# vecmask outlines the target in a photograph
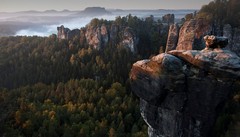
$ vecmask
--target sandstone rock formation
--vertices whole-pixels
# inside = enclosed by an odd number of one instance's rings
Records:
[[[200,50],[205,48],[205,46],[203,36],[210,34],[211,30],[211,29],[210,25],[207,24],[205,20],[200,18],[201,19],[192,19],[188,21],[187,21],[180,27],[180,31],[177,25],[175,24],[170,25],[168,37],[167,42],[166,49],[165,51],[167,52],[171,50],[177,49],[178,50]]]
[[[140,108],[141,114],[147,124],[148,124],[149,128],[148,132],[150,137],[207,137],[211,136],[211,132],[216,119],[229,95],[236,90],[235,87],[240,79],[240,57],[231,51],[218,48],[210,50],[206,49],[201,51],[193,50],[174,50],[167,53],[160,54],[148,60],[139,61],[134,64],[133,65],[130,76],[132,89],[135,94],[140,98]]]
[[[176,24],[172,24],[171,26],[170,24],[168,35],[167,43],[166,48],[166,52],[168,52],[168,51],[176,49],[178,41],[179,33],[179,26]]]
[[[65,28],[63,25],[59,27],[57,27],[58,32],[57,37],[59,39],[72,39],[76,37],[80,39],[80,43],[82,44],[86,43],[96,49],[101,49],[105,46],[111,42],[112,44],[117,45],[119,44],[128,48],[134,53],[137,51],[136,45],[138,44],[138,38],[136,34],[131,27],[122,27],[121,30],[119,26],[114,24],[110,25],[100,24],[102,25],[94,25],[88,24],[88,25],[80,30],[78,29],[70,30],[69,28]]]
[[[210,34],[214,32],[215,32],[219,40],[220,37],[227,37],[229,45],[225,48],[234,52],[240,56],[240,29],[236,28],[232,28],[229,24],[224,25],[223,30],[220,30],[220,27],[211,27],[204,19],[198,18],[200,19],[194,19],[187,21],[180,27],[179,34],[177,34],[177,30],[175,24],[170,25],[168,39],[167,38],[166,52],[176,49],[179,50],[200,50],[206,47],[203,36]],[[221,36],[221,32],[224,34]],[[177,41],[177,45],[176,47],[176,43]],[[178,38],[178,40],[175,39]],[[223,42],[226,43],[226,42],[227,41]]]
[[[76,36],[77,37],[81,36],[80,35],[80,30],[79,29],[75,29],[71,30],[69,28],[65,28],[62,24],[60,27],[57,27],[58,34],[57,35],[58,39],[71,39]]]
[[[129,27],[125,28],[123,33],[122,44],[126,47],[127,47],[132,51],[130,52],[134,52],[136,51],[136,47],[138,40],[133,30]]]
[[[136,46],[138,42],[138,39],[135,33],[130,27],[122,28],[122,30],[120,31],[118,26],[114,24],[110,27],[105,26],[104,24],[100,26],[94,26],[88,25],[85,32],[85,36],[88,44],[93,46],[96,49],[100,49],[105,46],[110,42],[114,43],[115,44],[121,44],[126,47],[130,49],[132,52],[136,52]],[[122,33],[122,37],[119,37],[118,33]]]
[[[60,27],[57,27],[58,34],[57,35],[58,39],[67,39],[67,35],[70,30],[69,28],[65,28],[62,24]]]
[[[104,24],[100,26],[94,26],[88,25],[86,30],[85,35],[87,41],[89,45],[91,45],[96,49],[101,49],[101,47],[103,47],[107,44],[109,40],[108,31],[107,27]]]
[[[179,34],[178,44],[176,48],[178,50],[197,50],[202,49],[205,47],[204,44],[203,36],[204,36],[210,33],[211,28],[209,24],[203,19],[191,19],[190,21],[186,21],[181,28]]]
[[[100,30],[101,36],[101,42],[104,46],[105,45],[108,43],[109,39],[108,31],[106,25],[103,24],[101,27],[101,32]]]

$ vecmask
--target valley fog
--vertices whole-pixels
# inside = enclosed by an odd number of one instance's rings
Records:
[[[73,29],[80,28],[85,26],[94,18],[104,19],[109,20],[114,20],[118,16],[126,16],[130,14],[136,16],[140,18],[144,18],[148,17],[152,14],[156,20],[161,19],[163,15],[170,14],[175,14],[175,20],[179,20],[187,14],[192,13],[196,10],[107,10],[107,13],[103,13],[91,12],[91,13],[79,11],[71,11],[65,10],[61,11],[49,10],[44,12],[34,11],[28,11],[12,13],[5,13],[7,12],[0,13],[0,36],[19,36],[17,35],[26,36],[31,36],[35,35],[42,36],[48,36],[52,34],[57,34],[57,27],[63,25],[69,29]]]
[[[60,21],[55,23],[56,22],[54,22],[47,24],[43,23],[38,26],[31,27],[17,31],[15,35],[23,35],[30,36],[34,35],[43,36],[48,36],[52,34],[56,34],[57,32],[57,27],[63,25],[69,28],[70,29],[74,29],[83,27],[90,22],[93,18],[93,17],[80,17],[76,18],[75,18],[67,20],[63,20],[63,21],[61,24]],[[95,18],[100,18],[110,20],[114,20],[115,18],[115,16],[99,16]]]

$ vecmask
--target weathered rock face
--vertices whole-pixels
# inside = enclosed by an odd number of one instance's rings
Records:
[[[135,35],[135,34],[131,28],[127,27],[128,28],[125,28],[123,33],[122,44],[127,47],[132,51],[130,52],[135,52],[136,50],[136,46],[138,42],[138,40],[136,36]]]
[[[186,21],[181,28],[179,34],[178,44],[176,48],[178,50],[197,50],[202,49],[205,47],[204,44],[203,36],[210,33],[211,28],[210,25],[208,25],[204,19],[193,19],[189,21]]]
[[[108,31],[106,25],[103,24],[101,27],[101,33],[100,31],[101,35],[101,42],[104,46],[105,45],[107,44],[109,40]]]
[[[57,27],[58,33],[57,35],[58,39],[71,39],[75,37],[75,36],[78,37],[80,36],[80,30],[79,29],[75,29],[71,30],[69,28],[65,28],[62,24],[60,27]]]
[[[211,132],[216,119],[225,102],[231,93],[235,90],[234,86],[240,79],[240,57],[231,51],[219,49],[207,50],[206,49],[201,51],[193,50],[183,51],[185,50],[174,50],[167,53],[169,54],[161,54],[154,57],[149,60],[138,61],[133,66],[130,74],[132,90],[137,96],[141,98],[140,107],[141,114],[147,124],[149,127],[149,137],[207,137],[211,136]]]
[[[109,41],[108,30],[107,28],[104,24],[100,26],[90,26],[92,25],[87,26],[87,28],[85,34],[86,39],[89,45],[91,45],[96,49],[100,49],[105,46],[108,42]]]
[[[217,48],[218,49],[210,50],[205,50],[199,51],[195,50],[183,51],[176,51],[178,50],[171,51],[168,53],[177,56],[181,58],[185,61],[188,62],[193,65],[208,72],[217,77],[222,78],[227,78],[231,79],[232,78],[236,79],[240,78],[240,57],[236,55],[236,54],[228,50],[224,50]]]
[[[166,52],[168,52],[168,51],[176,49],[178,41],[179,33],[179,26],[176,24],[172,24],[171,26],[170,24],[169,30],[167,42],[166,48]]]
[[[111,42],[117,44],[117,39],[119,39],[119,42],[124,46],[128,48],[133,52],[136,52],[136,46],[138,42],[138,38],[137,37],[132,29],[128,27],[126,28],[122,28],[122,31],[120,32],[119,30],[119,26],[115,25],[112,25],[110,30],[104,25],[98,26],[96,27],[89,25],[87,28],[85,32],[85,36],[88,44],[93,46],[96,49],[100,49],[108,44],[108,42]],[[119,37],[118,33],[121,33],[123,34],[122,37]]]
[[[98,27],[97,25],[97,27],[89,25],[90,26],[87,26],[85,34],[86,39],[88,44],[92,46],[96,49],[100,49],[101,43],[101,27]]]
[[[123,27],[120,29],[121,28],[117,25],[113,24],[111,26],[103,24],[101,25],[95,26],[90,24],[85,27],[84,28],[71,30],[63,26],[57,27],[58,33],[57,38],[60,39],[68,39],[79,38],[82,45],[86,43],[96,49],[101,49],[111,42],[111,44],[117,45],[119,44],[125,46],[125,47],[130,49],[133,53],[137,52],[137,50],[136,46],[138,43],[138,38],[135,32],[129,27]]]
[[[67,39],[67,35],[70,30],[69,28],[65,28],[62,24],[60,27],[57,27],[58,33],[57,35],[58,39]]]
[[[223,30],[217,30],[221,27],[217,27],[213,28],[202,19],[193,19],[189,21],[186,21],[180,29],[179,34],[177,34],[177,30],[175,25],[171,25],[169,29],[169,33],[166,48],[166,52],[176,49],[179,50],[200,50],[206,47],[203,36],[207,35],[214,32],[216,33],[217,37],[213,36],[222,42],[223,43],[218,43],[217,46],[219,46],[223,48],[222,44],[223,44],[225,46],[227,42],[225,38],[221,38],[220,32],[223,32],[223,37],[226,37],[228,40],[228,46],[225,48],[234,52],[240,56],[240,29],[236,28],[232,28],[229,24],[224,25]],[[177,41],[177,46],[175,46],[175,45]],[[178,40],[175,39],[178,38]]]

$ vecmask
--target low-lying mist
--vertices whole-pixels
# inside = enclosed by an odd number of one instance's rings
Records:
[[[92,17],[79,17],[70,20],[64,21],[64,19],[61,23],[43,24],[39,24],[39,26],[37,27],[31,27],[24,29],[22,29],[16,32],[15,36],[22,35],[31,36],[35,35],[42,36],[48,36],[52,34],[56,34],[57,32],[57,27],[63,25],[68,28],[70,29],[74,29],[84,27],[94,18]],[[109,20],[114,20],[115,18],[115,16],[111,15],[113,16],[98,16],[97,18]]]
[[[69,11],[65,12],[61,11],[47,12],[41,12],[31,11],[11,13],[0,13],[0,36],[31,36],[35,35],[40,36],[48,36],[52,34],[57,34],[57,27],[63,25],[69,29],[73,29],[80,28],[85,26],[94,18],[104,19],[109,20],[114,20],[118,16],[127,16],[129,13],[140,18],[144,18],[152,15],[156,18],[160,20],[163,15],[168,14],[175,14],[175,19],[179,19],[183,18],[186,14],[195,12],[192,10],[110,10],[111,14],[105,15],[90,16],[81,14],[81,12],[77,11]]]

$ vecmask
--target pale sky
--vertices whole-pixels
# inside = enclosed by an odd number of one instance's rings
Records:
[[[214,0],[0,0],[0,12],[12,12],[17,11],[36,10],[41,11],[54,9],[57,10],[69,9],[70,10],[82,10],[86,8],[87,7],[94,7],[98,6],[100,7],[104,7],[108,9],[199,9],[204,5],[208,4],[209,2]]]

